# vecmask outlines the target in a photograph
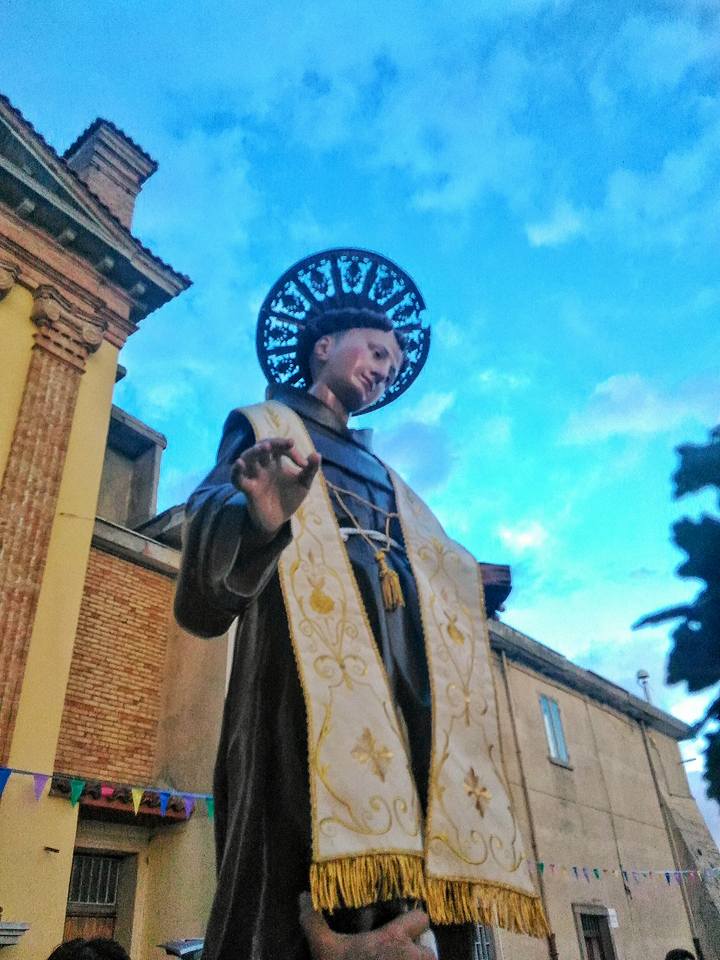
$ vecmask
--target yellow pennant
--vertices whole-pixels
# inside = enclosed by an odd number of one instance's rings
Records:
[[[144,791],[140,788],[131,787],[132,800],[134,811],[137,816],[140,807]]]

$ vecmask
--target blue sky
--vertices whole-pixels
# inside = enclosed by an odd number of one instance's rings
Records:
[[[654,701],[690,721],[701,707],[681,689],[663,687],[667,629],[632,632],[629,625],[644,613],[694,593],[672,574],[681,556],[668,544],[668,525],[681,513],[713,508],[709,498],[673,505],[669,482],[679,441],[701,441],[720,418],[718,235],[720,231],[720,12],[715,2],[634,3],[557,0],[358,3],[192,3],[6,4],[0,86],[55,147],[62,151],[97,114],[115,121],[161,164],[138,200],[133,230],[151,249],[194,278],[194,288],[145,322],[122,353],[128,372],[115,401],[168,436],[159,507],[180,502],[212,461],[223,417],[231,407],[259,399],[264,385],[253,349],[256,310],[273,280],[297,258],[332,245],[355,245],[379,250],[410,271],[426,298],[434,345],[424,374],[401,400],[365,420],[377,429],[377,449],[425,496],[449,529],[482,560],[511,563],[515,585],[505,620],[636,693],[636,669],[649,669]]]

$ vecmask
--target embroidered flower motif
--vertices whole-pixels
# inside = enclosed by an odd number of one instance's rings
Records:
[[[313,588],[310,595],[310,607],[317,613],[321,615],[326,615],[332,612],[335,606],[335,602],[328,594],[323,591],[324,579],[322,577],[316,580],[309,579]]]
[[[378,743],[373,736],[369,728],[365,728],[362,735],[353,749],[351,753],[354,759],[363,764],[367,763],[371,771],[384,782],[387,769],[394,755],[387,747]]]
[[[464,781],[466,792],[473,801],[476,809],[483,818],[486,807],[492,796],[489,790],[484,786],[482,786],[478,776],[472,767],[471,767]]]
[[[465,637],[463,633],[456,624],[457,618],[457,614],[450,615],[446,610],[445,612],[449,622],[446,627],[447,632],[451,640],[458,646],[464,645]]]

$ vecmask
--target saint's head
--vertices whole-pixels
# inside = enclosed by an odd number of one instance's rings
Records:
[[[271,387],[281,385],[309,391],[322,400],[336,399],[346,414],[370,411],[391,402],[408,388],[423,367],[429,350],[430,328],[421,318],[426,305],[412,279],[390,260],[372,252],[353,248],[338,248],[305,257],[285,272],[275,283],[262,304],[259,315],[256,341],[258,357]]]
[[[391,320],[382,311],[350,307],[329,310],[315,322],[307,325],[298,339],[297,359],[310,393],[326,400],[328,392],[339,401],[347,413],[356,413],[376,403],[396,381],[404,362],[405,337],[394,330]]]

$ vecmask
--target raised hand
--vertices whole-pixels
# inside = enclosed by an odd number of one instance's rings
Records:
[[[313,910],[310,895],[304,892],[299,898],[300,922],[311,950],[312,960],[436,960],[437,955],[434,950],[416,942],[428,928],[428,918],[424,912],[416,910],[400,915],[383,926],[367,933],[341,934],[331,930],[322,913]]]
[[[244,452],[233,464],[231,476],[232,483],[247,496],[249,517],[260,534],[267,539],[271,539],[295,512],[305,498],[319,467],[320,457],[315,451],[305,459],[295,450],[293,440],[288,438],[269,438],[262,440]]]

